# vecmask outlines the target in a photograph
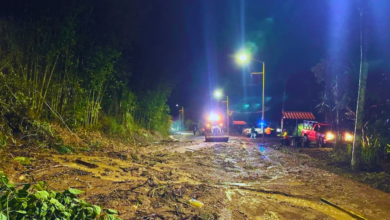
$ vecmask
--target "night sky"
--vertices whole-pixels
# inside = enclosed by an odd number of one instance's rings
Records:
[[[178,109],[175,105],[185,106],[186,116],[197,121],[212,104],[212,93],[217,88],[221,88],[230,99],[230,107],[233,111],[252,112],[261,110],[261,86],[252,85],[250,71],[261,71],[261,63],[255,63],[244,69],[236,65],[232,55],[245,45],[253,49],[255,58],[266,62],[266,120],[280,120],[284,83],[287,79],[285,110],[294,111],[311,111],[315,113],[316,99],[323,86],[315,83],[314,76],[310,69],[323,58],[330,58],[348,60],[359,67],[359,14],[355,0],[187,0],[155,0],[142,3],[147,12],[141,26],[140,41],[139,45],[142,62],[163,74],[169,74],[176,83],[168,102],[173,116],[178,116]],[[386,61],[390,57],[389,22],[390,0],[377,0],[368,7],[367,14],[367,30],[370,34],[366,43],[369,45],[368,54],[370,61],[378,63],[388,71]],[[243,114],[234,116],[245,120],[256,120],[261,114],[254,114],[249,118]]]

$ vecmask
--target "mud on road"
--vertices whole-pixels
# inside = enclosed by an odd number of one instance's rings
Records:
[[[322,202],[321,197],[366,219],[390,219],[390,195],[343,177],[315,168],[313,158],[286,147],[275,147],[272,141],[263,146],[246,138],[231,138],[229,143],[205,143],[199,138],[184,139],[178,142],[163,142],[137,153],[100,151],[91,153],[64,155],[45,155],[45,165],[31,172],[37,181],[44,180],[57,189],[76,188],[86,191],[81,197],[89,202],[118,210],[121,218],[126,219],[250,219],[357,219],[353,215]],[[189,199],[195,199],[205,204],[201,209],[189,203]]]

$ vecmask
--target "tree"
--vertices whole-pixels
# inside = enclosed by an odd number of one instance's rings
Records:
[[[324,114],[326,120],[330,122],[335,124],[337,132],[339,132],[340,122],[342,118],[342,110],[345,110],[347,107],[351,98],[348,90],[351,73],[354,70],[339,60],[325,60],[323,59],[311,69],[317,79],[317,83],[324,83],[324,91],[320,92],[318,98],[319,103],[316,107],[319,113]]]
[[[368,63],[366,62],[365,55],[364,38],[364,34],[363,16],[365,12],[362,4],[363,4],[361,0],[357,0],[358,10],[359,10],[360,26],[360,58],[359,81],[359,85],[357,103],[355,123],[354,137],[352,155],[351,166],[353,170],[358,170],[360,163],[361,154],[362,148],[362,134],[364,111],[365,97],[365,93],[367,81],[368,71]]]
[[[189,119],[187,119],[185,123],[185,127],[188,131],[189,130],[193,127],[193,121]]]

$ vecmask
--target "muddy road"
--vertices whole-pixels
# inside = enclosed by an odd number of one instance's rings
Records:
[[[86,191],[81,197],[89,202],[118,210],[122,219],[224,219],[228,220],[249,219],[390,219],[390,194],[388,194],[321,169],[314,168],[315,160],[293,148],[278,146],[277,140],[269,139],[264,146],[255,141],[242,137],[232,137],[228,143],[205,143],[203,138],[184,133],[180,141],[172,141],[156,143],[152,146],[144,147],[136,152],[108,150],[67,155],[46,155],[45,164],[39,169],[32,172],[36,180],[44,180],[57,189],[76,188]],[[191,198],[201,202],[205,205],[200,208],[190,204]],[[336,204],[338,208],[323,202],[325,201]]]

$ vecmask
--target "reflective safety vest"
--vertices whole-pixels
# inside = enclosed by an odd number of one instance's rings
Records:
[[[283,132],[283,138],[285,139],[289,139],[289,136],[287,132]]]

